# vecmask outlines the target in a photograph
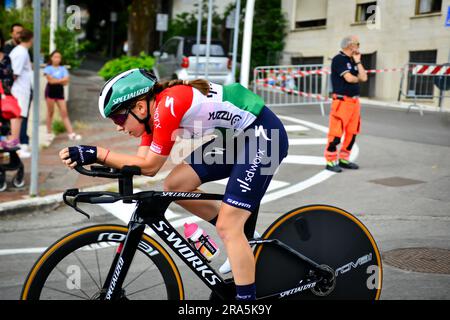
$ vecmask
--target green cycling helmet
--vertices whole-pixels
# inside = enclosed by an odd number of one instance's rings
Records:
[[[120,109],[131,107],[133,103],[145,96],[149,95],[157,81],[156,77],[151,73],[144,69],[135,68],[121,73],[106,82],[103,87],[100,93],[98,103],[100,113],[105,119]]]

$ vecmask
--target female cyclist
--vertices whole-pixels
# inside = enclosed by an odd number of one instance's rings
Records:
[[[283,159],[287,156],[288,138],[282,123],[265,105],[261,98],[238,84],[223,86],[199,79],[191,81],[181,80],[159,83],[152,74],[142,69],[132,69],[116,76],[104,84],[99,99],[99,109],[103,117],[110,118],[117,126],[117,130],[141,139],[141,144],[135,156],[113,152],[106,148],[94,146],[78,146],[66,148],[60,151],[60,156],[64,164],[72,168],[77,165],[85,165],[97,162],[111,167],[120,168],[126,165],[140,166],[144,175],[154,176],[165,163],[175,142],[176,133],[196,137],[204,135],[218,128],[217,137],[198,148],[180,164],[175,167],[164,181],[164,191],[201,192],[197,187],[206,182],[229,178],[222,202],[210,200],[200,201],[183,200],[176,202],[187,210],[216,226],[219,236],[223,240],[230,262],[237,290],[237,299],[256,299],[254,255],[244,232],[244,224],[257,209],[275,171]],[[230,133],[224,139],[219,136],[222,132]]]

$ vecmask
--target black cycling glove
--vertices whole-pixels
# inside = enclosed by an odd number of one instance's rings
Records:
[[[97,146],[92,146],[81,145],[77,146],[69,147],[69,157],[72,161],[73,162],[77,162],[78,165],[87,165],[91,164],[96,163],[97,159]]]

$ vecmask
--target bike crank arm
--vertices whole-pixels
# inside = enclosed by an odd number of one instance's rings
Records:
[[[322,270],[321,265],[312,260],[304,255],[293,249],[289,246],[277,239],[254,239],[249,241],[250,246],[251,245],[260,244],[269,244],[278,246],[300,259],[308,264],[314,269],[318,270]]]

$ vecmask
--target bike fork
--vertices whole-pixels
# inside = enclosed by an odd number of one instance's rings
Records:
[[[129,229],[124,244],[120,243],[108,274],[104,283],[100,299],[111,300],[116,300],[120,298],[122,293],[122,286],[137,249],[145,229],[145,225],[137,222],[131,221],[129,225]]]

